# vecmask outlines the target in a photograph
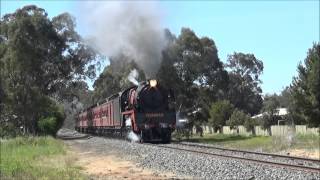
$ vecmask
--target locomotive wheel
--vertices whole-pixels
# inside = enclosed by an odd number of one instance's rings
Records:
[[[144,139],[145,137],[143,131],[141,129],[140,138],[139,142],[141,143],[144,143]]]
[[[171,133],[169,132],[164,132],[162,135],[162,142],[165,143],[170,143],[171,141]]]

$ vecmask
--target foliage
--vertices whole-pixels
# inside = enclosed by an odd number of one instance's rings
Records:
[[[38,132],[42,134],[55,136],[57,131],[60,129],[63,124],[65,117],[63,108],[59,106],[53,101],[49,99],[47,103],[42,103],[46,108],[40,111],[42,112],[42,113],[37,123]]]
[[[17,10],[11,14],[7,14],[2,17],[0,25],[0,50],[1,60],[0,58],[1,69],[0,73],[2,90],[4,93],[4,100],[6,119],[17,128],[21,126],[25,128],[27,132],[35,134],[37,131],[37,120],[48,111],[46,104],[50,104],[48,96],[59,97],[59,90],[62,89],[72,81],[94,76],[94,65],[89,63],[96,61],[97,55],[93,50],[83,43],[82,39],[75,31],[75,20],[69,14],[65,13],[49,19],[45,10],[32,5]]]
[[[294,79],[291,85],[293,99],[292,104],[290,111],[294,115],[292,116],[297,116],[305,120],[308,126],[315,127],[319,127],[320,123],[319,118],[320,120],[320,44],[318,43],[313,45],[313,46],[308,52],[307,56],[304,61],[304,65],[299,63],[298,68],[298,76],[294,78]]]
[[[65,120],[63,124],[64,127],[72,129],[75,127],[75,117],[78,112],[92,105],[93,104],[92,99],[93,92],[89,89],[87,84],[85,81],[81,80],[82,81],[73,81],[68,83],[65,87],[60,89],[59,91],[59,95],[57,95],[57,99],[61,99],[59,101],[63,106],[66,116]]]
[[[290,87],[285,87],[282,91],[280,95],[278,95],[278,100],[280,104],[279,106],[283,108],[287,108],[289,107],[292,100],[291,90]]]
[[[262,99],[261,95],[262,91],[260,86],[261,82],[259,78],[263,71],[263,62],[255,57],[253,54],[235,53],[228,56],[227,64],[226,66],[230,69],[229,74],[229,81],[230,79],[228,94],[228,98],[233,105],[237,108],[244,111],[245,113],[249,113],[252,115],[257,114],[260,110],[262,106]]]
[[[20,129],[16,128],[13,123],[9,122],[1,122],[0,125],[0,138],[8,138],[15,137],[19,135],[22,135],[22,131],[21,133]]]
[[[68,162],[66,152],[63,143],[50,137],[20,137],[16,138],[7,140],[1,140],[1,144],[0,149],[1,153],[0,160],[0,167],[1,177],[4,179],[84,179],[80,173],[80,170],[73,165],[73,163]]]
[[[133,83],[129,81],[128,77],[131,72],[135,69],[138,73],[137,77],[136,78],[138,82],[141,81],[146,80],[144,72],[143,72],[133,60],[126,56],[122,54],[119,55],[114,57],[110,57],[110,65],[106,67],[102,73],[94,83],[94,88],[95,88],[93,96],[93,102],[97,102],[102,100],[114,94],[119,92],[124,89],[134,85]]]
[[[49,117],[45,118],[40,118],[40,120],[38,122],[38,128],[39,128],[41,133],[48,133],[52,135],[53,133],[54,135],[54,130],[57,123],[56,121],[57,121],[55,117]]]
[[[230,126],[231,129],[236,129],[238,125],[239,126],[242,125],[247,121],[249,120],[247,119],[251,119],[249,115],[248,115],[242,111],[237,109],[235,109],[232,113],[230,117],[226,122],[226,125]]]
[[[253,135],[257,134],[255,132],[255,126],[259,125],[259,123],[256,119],[252,118],[248,117],[250,118],[247,118],[244,122],[244,124],[243,124],[247,131],[248,132],[250,132],[251,130],[252,134]]]
[[[263,129],[267,129],[268,130],[270,135],[271,135],[271,126],[277,124],[277,108],[279,108],[280,104],[280,103],[276,95],[275,94],[273,95],[266,95],[264,99],[263,110],[264,113],[262,118],[260,122]]]
[[[188,112],[190,115],[189,119],[200,122],[208,119],[209,115],[208,111],[209,111],[211,102],[223,97],[223,89],[226,89],[228,81],[227,72],[224,70],[222,62],[218,58],[217,48],[214,41],[212,39],[205,37],[200,38],[191,30],[187,28],[182,28],[180,35],[177,38],[168,31],[166,31],[166,36],[170,37],[167,48],[163,52],[163,60],[157,76],[162,84],[166,86],[171,87],[175,90],[177,104],[177,108]],[[200,114],[196,116],[191,115],[195,110]]]
[[[210,116],[209,123],[212,127],[216,128],[220,128],[220,129],[225,125],[227,120],[229,119],[231,115],[234,110],[234,106],[228,101],[226,100],[222,100],[224,101],[218,101],[212,104],[209,112]]]

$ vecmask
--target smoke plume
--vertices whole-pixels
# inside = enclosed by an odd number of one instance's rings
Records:
[[[92,36],[91,39],[92,45],[98,49],[102,53],[109,57],[118,55],[122,53],[134,59],[140,68],[142,68],[146,74],[148,78],[152,78],[158,70],[161,60],[161,52],[166,44],[164,34],[163,27],[161,27],[161,15],[155,2],[128,2],[101,1],[99,2],[90,2],[86,3],[80,8],[84,15],[85,22],[89,31]]]

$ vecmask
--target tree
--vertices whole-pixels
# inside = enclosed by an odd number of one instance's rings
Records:
[[[262,106],[262,99],[261,95],[262,91],[260,86],[261,82],[259,78],[263,71],[263,62],[257,58],[252,54],[236,53],[236,52],[232,55],[228,55],[227,65],[226,65],[229,69],[229,78],[230,80],[228,94],[228,98],[233,105],[237,108],[243,111],[252,115],[257,114],[260,110]]]
[[[239,134],[239,131],[238,126],[243,125],[244,125],[244,123],[250,119],[250,116],[243,112],[243,111],[236,109],[232,112],[232,113],[230,117],[226,122],[226,125],[230,126],[231,129],[236,129],[238,134]]]
[[[180,35],[176,39],[168,30],[166,33],[170,40],[167,48],[163,52],[163,59],[162,64],[158,73],[158,76],[161,82],[167,86],[171,87],[175,90],[177,105],[177,109],[182,109],[188,112],[192,112],[196,111],[202,114],[199,116],[190,116],[189,118],[195,121],[205,121],[210,116],[208,112],[210,108],[211,102],[215,101],[223,97],[223,89],[226,89],[228,82],[227,72],[224,70],[222,62],[219,60],[216,46],[213,40],[206,37],[200,38],[191,30],[187,28],[182,28]],[[196,117],[204,117],[200,119]]]
[[[37,133],[37,121],[42,116],[45,106],[40,103],[45,101],[49,96],[54,97],[57,92],[69,82],[78,79],[83,79],[86,77],[93,77],[95,74],[93,62],[98,58],[98,54],[85,44],[75,30],[74,18],[66,13],[59,15],[51,20],[47,17],[46,11],[33,5],[29,5],[17,10],[13,13],[4,15],[1,20],[0,45],[0,49],[1,57],[0,62],[2,66],[0,77],[2,77],[5,95],[5,107],[10,114],[8,117],[15,127],[23,126],[27,132],[33,133]],[[54,99],[50,97],[50,102]]]
[[[65,114],[66,114],[64,123],[63,125],[64,127],[73,129],[75,126],[75,117],[79,111],[80,111],[90,106],[95,102],[92,102],[93,91],[89,90],[88,86],[86,82],[82,80],[78,80],[80,81],[72,81],[68,83],[64,87],[59,90],[59,94],[57,95],[57,99],[61,99],[58,101],[63,105]]]
[[[288,108],[290,105],[290,103],[292,99],[291,91],[290,86],[289,88],[288,86],[284,88],[278,97],[280,105],[280,107],[284,108]]]
[[[5,97],[4,90],[2,82],[2,77],[0,77],[0,120],[1,122],[1,117],[3,110],[4,106],[4,102],[3,102]],[[0,69],[1,71],[1,67]]]
[[[315,43],[311,49],[309,49],[307,56],[304,61],[304,65],[300,63],[298,66],[298,76],[294,78],[291,85],[293,101],[292,102],[293,105],[290,111],[294,116],[298,116],[306,122],[308,126],[313,127],[319,127],[320,123],[319,119],[320,119],[320,43]]]
[[[250,118],[247,118],[244,122],[244,127],[246,128],[247,132],[251,131],[252,133],[252,135],[256,135],[255,129],[255,125],[256,126],[259,124],[256,119],[252,118],[248,117]]]
[[[218,101],[212,104],[209,113],[210,115],[209,124],[216,129],[217,129],[221,130],[220,131],[221,134],[222,126],[226,125],[226,122],[230,117],[234,109],[234,107],[229,101],[225,100],[221,101]]]
[[[55,136],[57,131],[62,127],[65,117],[64,111],[62,106],[59,106],[58,104],[46,97],[44,99],[45,102],[40,103],[44,106],[41,114],[40,117],[37,122],[37,131],[42,134],[46,135],[50,135]]]
[[[94,86],[93,102],[95,103],[104,99],[129,87],[135,85],[130,80],[130,78],[128,78],[129,74],[133,72],[135,70],[137,74],[135,78],[138,82],[146,80],[144,72],[138,66],[133,60],[126,56],[122,54],[119,55],[115,57],[110,57],[110,65],[105,68],[98,78],[94,83],[93,88]]]
[[[277,108],[279,108],[280,104],[279,100],[278,99],[276,94],[272,95],[266,95],[264,99],[263,110],[264,113],[261,121],[261,125],[263,129],[267,129],[269,133],[270,136],[271,134],[271,126],[277,124]]]

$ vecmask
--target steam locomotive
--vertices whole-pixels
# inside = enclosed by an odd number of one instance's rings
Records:
[[[176,114],[174,106],[175,100],[173,91],[162,86],[155,80],[149,80],[129,88],[121,92],[111,96],[103,101],[82,111],[77,115],[76,122],[76,130],[80,132],[102,134],[118,134],[121,136],[127,136],[128,132],[133,133],[138,136],[141,142],[149,142],[154,141],[168,143],[171,141],[171,134],[176,125]]]

